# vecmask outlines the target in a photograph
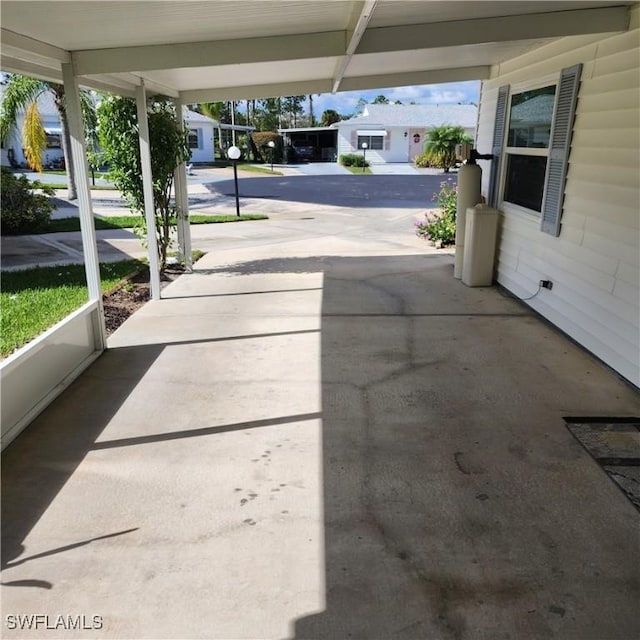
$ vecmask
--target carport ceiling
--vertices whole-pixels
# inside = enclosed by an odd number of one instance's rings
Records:
[[[71,62],[83,85],[131,94],[142,78],[150,91],[178,97],[187,102],[256,98],[488,78],[490,66],[517,56],[553,38],[590,33],[625,31],[628,27],[628,7],[633,1],[532,1],[462,2],[419,0],[126,0],[50,0],[44,1],[2,0],[2,69],[61,82],[61,64]]]

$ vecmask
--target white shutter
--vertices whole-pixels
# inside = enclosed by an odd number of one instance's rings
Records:
[[[500,188],[499,189],[500,171],[502,160],[503,144],[507,119],[507,109],[510,85],[505,85],[499,88],[497,101],[493,140],[492,151],[493,158],[491,162],[490,177],[488,192],[488,202],[491,207],[497,208],[498,204]]]
[[[545,193],[542,211],[541,231],[554,236],[559,236],[565,185],[575,112],[582,68],[582,63],[562,70],[554,108],[554,118],[551,135],[548,164],[545,182]]]

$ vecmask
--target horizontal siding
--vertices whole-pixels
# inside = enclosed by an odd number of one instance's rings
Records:
[[[520,297],[529,297],[537,291],[539,279],[551,279],[555,285],[551,291],[542,290],[527,303],[636,385],[640,385],[640,133],[640,5],[634,5],[631,19],[633,31],[604,38],[597,36],[574,37],[561,39],[493,68],[491,79],[483,82],[479,114],[478,149],[485,153],[491,146],[498,88],[506,84],[542,81],[551,74],[559,76],[561,69],[577,63],[584,64],[567,177],[561,234],[558,238],[541,233],[539,217],[512,211],[503,212],[497,261],[498,281]],[[489,163],[483,163],[483,195],[487,195]]]

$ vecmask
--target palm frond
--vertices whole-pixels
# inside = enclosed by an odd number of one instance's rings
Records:
[[[0,106],[0,138],[3,142],[6,141],[11,131],[16,125],[17,119],[19,112],[30,104],[36,101],[38,96],[49,88],[48,83],[37,79],[19,75],[11,75],[5,87],[2,102]]]
[[[24,152],[27,162],[31,168],[38,172],[42,172],[42,154],[46,148],[47,140],[41,117],[36,102],[31,102],[26,109],[25,114],[22,133],[24,146]]]

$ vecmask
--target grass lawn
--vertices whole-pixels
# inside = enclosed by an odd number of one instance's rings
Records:
[[[68,185],[66,183],[56,182],[55,183],[43,182],[41,180],[40,185],[42,187],[48,187],[57,190],[61,190],[68,189]],[[115,187],[107,185],[90,185],[90,190],[96,190],[94,191],[104,190],[113,191]]]
[[[62,266],[39,267],[18,271],[5,271],[1,272],[0,293],[0,307],[2,311],[0,319],[0,356],[4,357],[25,344],[84,304],[88,299],[84,265],[68,265]],[[140,260],[128,260],[119,263],[100,263],[103,292],[109,291],[126,276],[146,265]]]
[[[190,224],[207,224],[269,219],[268,216],[261,214],[242,214],[239,216],[233,214],[227,215],[194,215],[190,216]],[[95,216],[95,228],[99,230],[121,228],[133,228],[139,223],[140,218],[136,216],[115,216],[101,217]],[[78,217],[68,217],[65,218],[50,220],[46,229],[40,233],[51,233],[67,231],[80,231],[80,222]]]
[[[349,166],[344,167],[353,174],[363,175],[372,174],[372,170],[368,167],[364,167],[364,172],[362,167]]]

